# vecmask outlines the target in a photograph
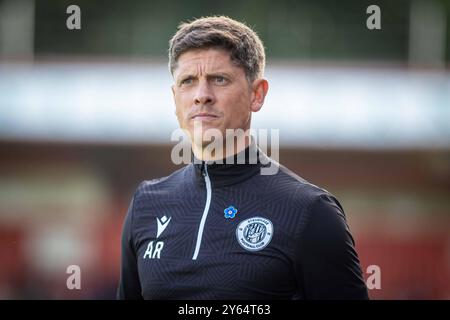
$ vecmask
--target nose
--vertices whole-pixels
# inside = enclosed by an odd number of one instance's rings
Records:
[[[210,86],[207,81],[202,81],[201,79],[198,84],[194,97],[194,101],[195,105],[210,105],[214,103],[214,94],[212,91]]]

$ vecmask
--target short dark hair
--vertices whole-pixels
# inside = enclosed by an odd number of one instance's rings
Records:
[[[237,21],[225,16],[211,16],[197,19],[190,22],[184,22],[180,24],[176,33],[169,42],[169,68],[172,75],[177,66],[177,62],[180,55],[190,50],[195,49],[219,48],[229,51],[233,62],[244,69],[247,78],[250,83],[263,76],[265,64],[265,55],[263,43],[255,32],[243,23]]]

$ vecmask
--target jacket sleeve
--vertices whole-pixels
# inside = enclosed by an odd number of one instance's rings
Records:
[[[120,278],[117,293],[117,299],[131,299],[133,300],[142,299],[141,286],[140,284],[137,266],[137,260],[135,248],[132,236],[132,223],[133,219],[134,197],[133,197],[124,221],[121,240],[121,263]]]
[[[337,199],[330,195],[323,195],[315,199],[307,212],[308,216],[305,224],[299,235],[299,243],[296,250],[296,256],[295,269],[300,291],[299,295],[305,299],[331,299],[335,300],[348,299],[369,299],[366,285],[362,273],[358,256],[355,247],[354,240],[347,225],[344,212]]]

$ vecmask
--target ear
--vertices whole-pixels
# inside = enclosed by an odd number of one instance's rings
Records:
[[[252,99],[250,108],[252,112],[256,112],[260,110],[262,107],[269,88],[269,85],[267,80],[261,78],[254,81],[252,85]]]

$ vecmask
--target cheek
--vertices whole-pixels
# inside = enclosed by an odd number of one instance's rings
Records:
[[[240,122],[245,121],[248,116],[250,112],[250,97],[246,94],[242,92],[237,93],[239,94],[234,95],[235,98],[233,100],[230,104],[232,105],[233,114],[230,115],[235,117],[236,122]]]
[[[187,129],[189,126],[188,116],[188,112],[184,109],[180,107],[177,107],[175,113],[180,127],[184,129]]]
[[[177,117],[182,117],[188,110],[187,105],[187,99],[185,95],[177,94],[175,97],[175,101],[176,113]]]
[[[237,95],[235,99],[228,99],[226,104],[223,105],[223,109],[224,119],[223,124],[222,122],[223,129],[236,129],[244,127],[248,121],[249,115],[249,108],[246,106],[247,104],[246,100],[241,97],[237,99]]]
[[[239,87],[235,87],[235,88],[229,90],[225,90],[218,95],[217,96],[221,98],[220,100],[224,101],[227,107],[228,105],[229,107],[228,109],[236,111],[245,109],[249,106],[250,98],[246,92],[240,88]]]
[[[175,110],[175,114],[179,122],[181,123],[182,117],[181,118],[182,114],[178,106],[176,106]]]
[[[183,105],[181,100],[179,97],[175,97],[175,114],[177,118],[179,125],[182,128],[186,128],[186,124],[187,110]]]

